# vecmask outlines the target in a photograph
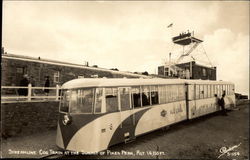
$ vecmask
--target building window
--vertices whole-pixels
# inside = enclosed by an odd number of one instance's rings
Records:
[[[55,83],[59,83],[59,80],[60,72],[58,71],[54,73],[54,81]]]
[[[23,74],[24,72],[24,68],[20,67],[17,67],[16,70],[17,73]]]
[[[91,75],[91,78],[98,78],[98,75],[96,73],[95,75]]]
[[[78,79],[83,78],[85,77],[83,75],[79,75],[78,78]]]

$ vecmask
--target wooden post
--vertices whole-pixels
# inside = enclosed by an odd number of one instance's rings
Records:
[[[32,86],[30,82],[28,85],[28,101],[31,101],[32,90]]]
[[[57,83],[56,88],[56,100],[59,100],[59,85]]]

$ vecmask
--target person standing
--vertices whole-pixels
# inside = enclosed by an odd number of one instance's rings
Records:
[[[224,99],[225,95],[225,91],[224,90],[221,98],[219,102],[220,102],[219,105],[220,105],[222,110],[221,111],[222,115],[227,116],[226,110],[225,107],[225,103]]]
[[[214,94],[215,99],[216,98],[215,102],[216,100],[216,109],[218,109],[219,111],[220,103],[219,105],[220,101],[219,103],[220,100],[217,95],[218,94]]]
[[[50,83],[49,76],[46,76],[45,84],[44,87],[50,87]],[[49,92],[49,89],[44,89],[45,94],[48,96]]]
[[[32,87],[35,87],[35,80],[33,76],[30,76],[30,83]],[[32,95],[36,96],[34,95],[37,95],[35,93],[35,89],[32,89]]]
[[[28,87],[29,83],[28,76],[27,74],[24,74],[23,78],[20,82],[20,86],[24,87]],[[28,94],[28,88],[21,88],[19,89],[18,90],[18,94],[23,96],[27,96]]]

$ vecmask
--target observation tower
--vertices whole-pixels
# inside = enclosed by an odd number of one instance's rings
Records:
[[[179,36],[172,37],[172,41],[173,45],[172,49],[169,55],[168,61],[165,61],[163,66],[159,66],[158,69],[158,75],[161,75],[169,77],[175,77],[187,79],[209,79],[213,80],[216,79],[216,67],[214,67],[208,57],[204,48],[202,44],[202,40],[195,37],[194,35],[194,31],[192,32],[186,31],[188,32],[183,32],[178,35]],[[202,70],[200,71],[195,71],[197,70]],[[202,73],[197,73],[200,72]]]

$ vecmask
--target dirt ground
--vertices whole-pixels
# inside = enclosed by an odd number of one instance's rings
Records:
[[[204,117],[179,123],[172,126],[166,130],[158,130],[136,138],[136,140],[127,144],[119,144],[108,149],[103,156],[84,156],[80,155],[74,156],[66,156],[62,158],[79,159],[114,159],[112,158],[119,159],[231,159],[240,160],[249,159],[249,103],[247,104],[241,104],[237,105],[238,110],[229,111],[227,116],[220,115],[218,112]],[[232,150],[225,153],[225,152],[230,149]]]

